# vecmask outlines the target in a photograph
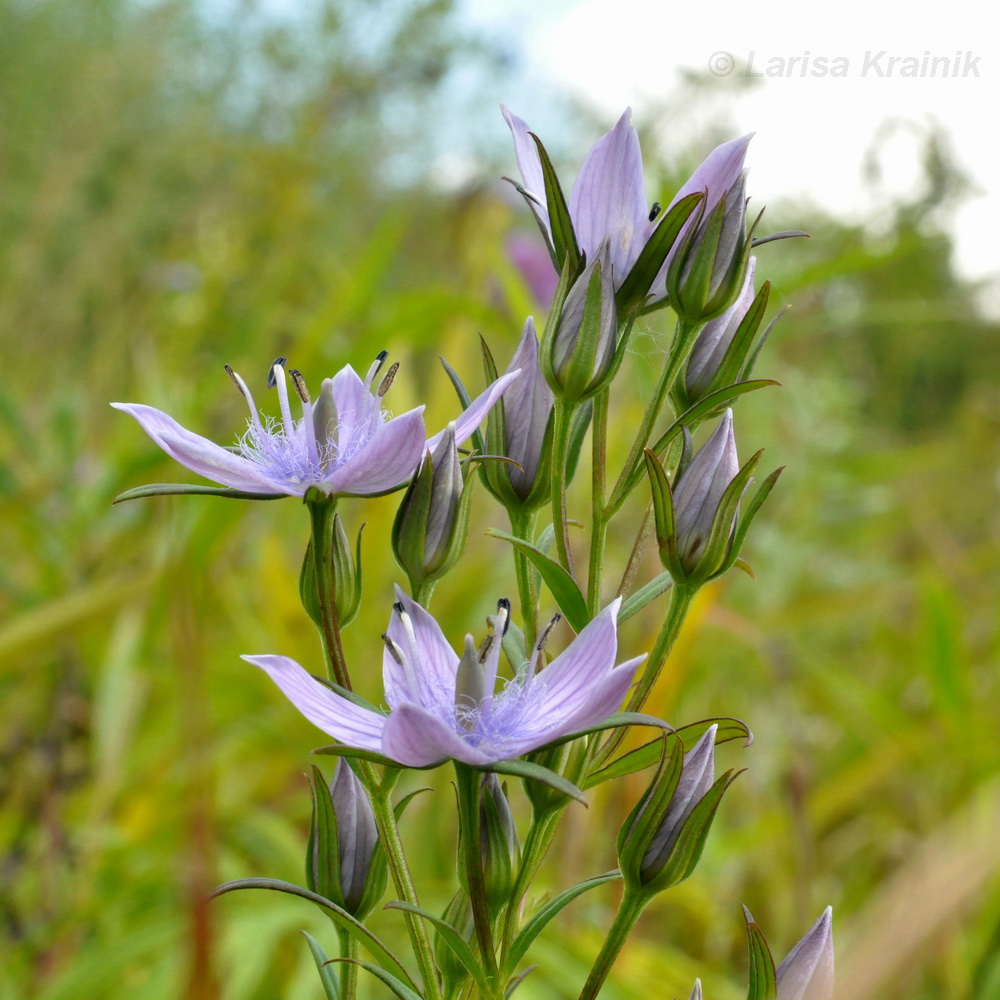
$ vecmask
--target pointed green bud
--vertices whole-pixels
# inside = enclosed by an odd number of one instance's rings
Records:
[[[520,864],[520,845],[515,823],[505,791],[495,773],[486,773],[482,783],[480,814],[480,846],[487,902],[491,912],[495,917],[509,900]]]
[[[352,548],[338,512],[333,516],[332,537],[329,556],[329,565],[334,581],[334,596],[340,627],[344,628],[356,618],[361,606],[363,588],[360,552],[361,537],[364,525],[359,530],[355,543]],[[317,626],[323,627],[312,542],[310,541],[305,554],[299,580],[300,597],[307,614]]]
[[[467,540],[471,499],[471,478],[464,473],[455,440],[455,426],[453,422],[448,427],[433,453],[428,452],[405,493],[394,522],[391,539],[394,556],[409,578],[414,592],[423,584],[436,581],[452,568],[462,555]]]
[[[741,175],[709,213],[701,203],[693,216],[694,221],[676,249],[667,270],[667,288],[671,306],[683,322],[698,326],[725,312],[736,300],[743,286],[752,243],[752,228],[749,234],[746,228],[745,176]]]
[[[541,368],[554,394],[570,402],[578,402],[593,396],[605,386],[617,370],[618,326],[613,275],[608,242],[604,241],[592,259],[569,289],[556,322],[550,317],[541,345]]]
[[[337,763],[333,780],[328,787],[318,767],[312,766],[310,777],[313,811],[306,865],[307,883],[311,890],[331,900],[361,920],[372,911],[384,895],[387,884],[387,868],[380,844],[372,806],[362,784],[342,757]]]
[[[716,782],[714,776],[714,749],[717,727],[713,725],[688,753],[684,753],[680,740],[674,739],[671,755],[662,761],[646,793],[624,823],[618,839],[619,862],[625,883],[645,894],[652,895],[679,883],[692,874],[699,860],[718,806],[731,778],[729,772]]]

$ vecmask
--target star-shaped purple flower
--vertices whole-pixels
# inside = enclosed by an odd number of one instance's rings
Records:
[[[164,412],[144,404],[112,403],[114,407],[133,416],[148,434],[167,454],[194,472],[230,488],[254,494],[302,496],[313,487],[329,495],[372,496],[394,491],[409,481],[427,449],[433,451],[445,432],[426,440],[421,406],[391,419],[382,408],[382,397],[391,383],[393,369],[373,393],[372,384],[386,358],[382,352],[363,381],[349,365],[323,383],[318,399],[311,401],[301,374],[293,370],[288,374],[301,401],[302,417],[296,420],[292,415],[284,365],[276,363],[271,370],[279,398],[281,417],[279,421],[261,416],[242,377],[226,368],[250,409],[249,426],[234,449],[226,448],[188,430]],[[474,400],[455,422],[456,443],[467,440],[518,373],[505,374]]]
[[[306,719],[345,745],[380,754],[404,766],[427,768],[450,758],[479,768],[518,757],[605,720],[619,709],[643,657],[636,657],[616,666],[618,599],[608,606],[546,667],[538,671],[539,647],[511,681],[496,691],[502,634],[508,617],[505,602],[501,602],[494,633],[480,653],[469,635],[461,658],[455,654],[434,618],[397,588],[397,603],[386,634],[383,673],[388,715],[359,706],[326,687],[290,658],[273,655],[243,657],[266,671]]]
[[[631,124],[631,109],[626,109],[615,126],[594,144],[584,161],[570,195],[568,208],[579,247],[590,260],[604,241],[608,241],[615,286],[620,288],[658,224],[658,209],[650,206],[645,193],[641,151],[636,130]],[[725,143],[713,150],[677,193],[666,210],[688,195],[697,192],[705,192],[704,215],[708,215],[741,175],[751,134]],[[528,202],[543,232],[551,243],[551,227],[547,209],[543,174],[539,153],[526,122],[500,106],[514,139],[515,154]],[[666,263],[651,288],[657,300],[666,296],[661,280],[666,270]]]

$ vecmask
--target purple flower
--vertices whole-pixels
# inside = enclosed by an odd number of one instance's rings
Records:
[[[827,907],[810,930],[793,948],[779,966],[776,973],[777,991],[777,1000],[832,1000],[834,987],[834,954],[832,930],[832,907]]]
[[[348,364],[331,379],[324,379],[318,399],[311,402],[301,374],[293,370],[288,374],[301,401],[302,417],[297,420],[292,417],[285,369],[278,363],[271,369],[279,397],[281,420],[260,416],[244,379],[227,367],[230,376],[250,407],[249,426],[232,450],[187,430],[162,411],[142,404],[112,403],[114,407],[133,416],[151,438],[171,457],[198,474],[229,487],[258,494],[303,496],[312,487],[330,495],[378,495],[398,489],[412,476],[426,450],[434,450],[444,432],[426,441],[421,406],[392,419],[382,408],[382,398],[390,386],[395,365],[373,394],[372,385],[387,355],[382,352],[363,381]],[[457,443],[466,441],[517,374],[508,374],[494,382],[454,423]]]
[[[615,665],[617,648],[616,617],[621,599],[616,600],[587,625],[571,644],[544,669],[536,672],[539,648],[502,689],[495,692],[502,636],[507,620],[506,602],[501,602],[495,631],[479,654],[471,636],[467,636],[463,656],[457,656],[428,612],[397,588],[397,603],[386,634],[382,672],[389,715],[359,706],[331,691],[289,658],[272,655],[243,657],[265,670],[309,721],[345,745],[382,755],[407,767],[429,767],[450,758],[479,767],[520,756],[606,719],[618,709],[644,656]]]
[[[580,249],[591,258],[604,240],[608,240],[611,261],[616,288],[621,286],[656,227],[656,208],[652,210],[645,194],[641,153],[637,134],[631,123],[631,109],[626,109],[613,129],[595,143],[584,162],[571,193],[568,208]],[[682,187],[668,207],[692,193],[706,191],[704,212],[709,213],[741,175],[748,144],[752,134],[723,144],[713,150]],[[538,151],[527,124],[502,105],[501,110],[513,135],[516,158],[529,204],[543,232],[551,244],[551,228],[547,210],[543,174]],[[655,282],[657,299],[665,297],[659,280],[665,272],[665,264]]]

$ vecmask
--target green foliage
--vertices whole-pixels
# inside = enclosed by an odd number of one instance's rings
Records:
[[[0,93],[6,113],[0,157],[0,317],[8,376],[0,387],[0,470],[5,556],[0,572],[0,866],[0,995],[141,1000],[319,996],[312,954],[295,935],[303,926],[332,954],[331,924],[298,898],[273,908],[237,898],[206,902],[212,885],[253,872],[297,878],[309,822],[304,763],[317,738],[238,655],[279,650],[319,669],[320,652],[296,597],[308,520],[294,499],[261,505],[201,496],[147,498],[112,508],[112,497],[142,483],[173,480],[179,470],[107,403],[114,399],[154,402],[216,440],[235,439],[245,415],[221,368],[232,361],[262,393],[266,364],[280,352],[315,379],[387,347],[405,356],[391,403],[398,413],[429,397],[431,426],[457,412],[431,355],[442,352],[471,384],[482,329],[502,369],[531,303],[502,254],[508,211],[472,197],[453,209],[428,187],[419,108],[451,66],[483,51],[460,47],[445,3],[394,4],[377,52],[353,44],[385,9],[327,2],[296,29],[238,16],[215,27],[190,4],[10,0],[0,6]],[[702,968],[744,968],[738,913],[721,912],[715,896],[745,899],[782,954],[826,901],[835,902],[842,991],[855,1000],[956,1000],[996,984],[1000,862],[995,830],[1000,761],[995,732],[1000,700],[995,584],[1000,572],[995,476],[1000,338],[954,270],[941,221],[954,203],[953,171],[930,144],[927,197],[894,208],[877,231],[784,210],[814,236],[786,263],[763,247],[760,268],[794,309],[776,329],[754,372],[784,384],[779,408],[751,393],[737,400],[741,440],[789,467],[745,546],[760,583],[731,575],[702,592],[650,711],[677,722],[723,712],[745,719],[759,738],[716,821],[698,873],[649,910],[606,992],[609,1000],[686,994],[696,973],[716,1000],[743,996],[739,973],[729,983]],[[592,808],[554,854],[542,878],[560,895],[536,903],[534,930],[578,892],[564,888],[613,865],[614,834],[647,779],[637,774],[631,798],[603,787],[587,794]],[[573,997],[613,906],[608,889],[570,908],[570,933],[538,935],[531,956],[550,968],[526,979],[518,997]],[[351,658],[371,665],[361,695],[379,699],[378,663],[395,570],[371,561],[360,616],[344,638]],[[442,911],[454,862],[432,846],[448,839],[441,780],[414,806],[429,909]],[[437,590],[437,610],[463,621],[485,613],[515,582],[460,566]],[[665,346],[657,315],[637,322],[627,358],[637,420]],[[349,538],[366,520],[365,548],[388,536],[398,497],[340,505]],[[627,649],[648,649],[662,605],[651,598],[622,629]],[[496,509],[476,497],[469,545],[500,564],[510,546],[476,531]],[[376,913],[374,931],[395,946],[391,921]],[[632,540],[616,523],[611,544],[625,551]]]

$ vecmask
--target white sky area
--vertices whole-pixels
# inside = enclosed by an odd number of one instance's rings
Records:
[[[943,3],[846,0],[814,6],[787,0],[671,4],[645,0],[465,0],[460,4],[470,22],[505,40],[532,78],[578,95],[605,115],[609,129],[626,105],[634,107],[633,121],[641,124],[643,106],[658,105],[677,88],[683,69],[731,71],[731,77],[782,66],[789,76],[761,77],[749,92],[726,96],[725,115],[740,133],[756,131],[748,161],[751,171],[748,189],[757,205],[784,195],[803,196],[830,211],[853,218],[875,210],[872,190],[862,182],[863,159],[882,123],[902,118],[924,129],[934,121],[946,129],[956,160],[978,189],[958,213],[955,228],[957,264],[962,275],[1000,285],[1000,187],[997,183],[1000,34],[984,22],[991,8],[964,0]],[[920,172],[916,157],[919,146],[903,129],[881,157],[886,195],[910,193]],[[513,108],[544,136],[538,114],[521,92]],[[947,59],[949,76],[930,76],[933,57]],[[991,312],[1000,313],[1000,293],[983,296]],[[809,75],[822,70],[819,57],[827,58],[826,75]],[[913,58],[890,66],[892,56]],[[804,77],[800,75],[807,52],[810,60]],[[845,76],[833,76],[834,64]]]

